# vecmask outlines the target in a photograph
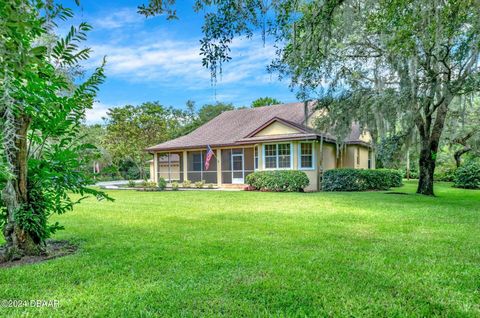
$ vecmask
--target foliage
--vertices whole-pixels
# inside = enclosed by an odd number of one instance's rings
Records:
[[[182,187],[186,188],[190,188],[191,186],[191,181],[187,179],[182,182]]]
[[[378,169],[374,170],[370,169],[345,169],[333,169],[325,171],[323,175],[322,188],[323,191],[357,191],[380,190],[385,190],[394,187],[400,187],[402,184],[402,174],[400,171],[391,169]]]
[[[454,181],[457,168],[456,167],[441,165],[436,170],[434,177],[435,181],[452,182]]]
[[[266,96],[268,97],[262,97],[255,100],[251,103],[251,107],[254,108],[258,107],[274,105],[281,104],[282,102],[274,98],[270,97]]]
[[[173,182],[172,185],[172,190],[174,191],[178,191],[179,189],[179,183],[177,182]]]
[[[161,177],[158,179],[158,183],[157,186],[160,191],[166,190],[165,189],[167,185],[167,183],[165,179]]]
[[[128,180],[127,186],[130,188],[134,188],[136,185],[135,181],[133,180]]]
[[[296,170],[287,170],[283,171],[260,171],[249,174],[246,178],[246,182],[253,187],[258,190],[264,191],[285,192],[300,192],[309,185],[309,180],[305,172]]]
[[[205,184],[205,181],[201,180],[203,181],[199,181],[195,182],[195,187],[199,189],[203,188]]]
[[[456,170],[454,178],[454,186],[459,188],[474,189],[480,189],[480,162],[476,161],[469,161]]]
[[[398,135],[393,135],[395,136],[381,138],[380,142],[376,148],[376,156],[377,162],[380,161],[382,167],[387,168],[391,168],[396,169],[400,168],[400,164],[402,160],[403,152],[403,143],[404,136]]]
[[[53,34],[58,21],[73,17],[73,11],[55,2],[9,0],[0,2],[0,70],[0,95],[2,100],[0,104],[2,151],[0,161],[7,173],[5,182],[2,186],[2,200],[7,210],[7,223],[3,224],[3,232],[7,242],[6,248],[20,255],[40,253],[45,239],[62,227],[57,223],[49,224],[48,220],[52,214],[62,214],[73,209],[73,206],[89,195],[102,199],[108,198],[104,193],[88,187],[91,183],[89,176],[82,171],[81,165],[95,154],[95,148],[83,139],[80,129],[86,110],[91,108],[99,88],[105,77],[103,65],[97,68],[83,82],[70,71],[89,57],[90,48],[79,48],[91,26],[82,22],[76,27],[71,27],[62,39]],[[72,192],[81,196],[78,200],[71,199]]]
[[[167,108],[156,102],[149,102],[136,106],[128,105],[121,107],[112,108],[107,112],[106,125],[106,134],[104,140],[104,146],[118,165],[121,162],[133,162],[142,179],[146,177],[146,163],[150,156],[145,150],[148,147],[166,141],[175,137],[180,133],[183,124],[184,112],[171,107]],[[132,173],[128,172],[124,177],[135,178]]]
[[[215,186],[211,183],[209,183],[207,187],[209,188],[207,189],[213,189],[214,187]]]

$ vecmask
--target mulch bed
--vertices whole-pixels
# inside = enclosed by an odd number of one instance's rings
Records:
[[[74,254],[79,247],[65,240],[47,240],[46,245],[46,251],[47,251],[45,255],[31,256],[25,256],[20,259],[12,261],[2,262],[0,260],[0,268],[6,268],[37,263],[52,259],[69,255]]]

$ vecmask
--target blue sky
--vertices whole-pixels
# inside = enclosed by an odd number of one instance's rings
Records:
[[[197,107],[217,101],[230,102],[237,106],[247,106],[256,98],[266,96],[274,97],[284,102],[291,102],[297,100],[288,87],[288,81],[280,82],[275,74],[270,74],[265,70],[274,55],[274,47],[269,43],[263,44],[259,36],[249,39],[237,39],[232,46],[232,61],[225,65],[223,75],[215,87],[211,86],[209,71],[202,67],[199,52],[199,43],[204,14],[192,12],[192,0],[178,0],[177,9],[180,20],[168,21],[163,17],[146,18],[136,13],[136,7],[143,1],[105,1],[81,0],[81,8],[76,8],[77,16],[69,24],[88,21],[95,29],[89,33],[87,45],[93,49],[92,58],[84,65],[89,70],[100,64],[102,57],[107,55],[106,82],[102,86],[93,110],[87,111],[87,123],[100,122],[107,109],[128,104],[136,105],[146,101],[158,101],[164,105],[183,108],[187,100],[195,100]]]

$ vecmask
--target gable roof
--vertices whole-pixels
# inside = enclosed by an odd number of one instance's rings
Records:
[[[174,150],[188,148],[202,148],[208,145],[214,147],[253,143],[263,140],[277,140],[280,138],[309,139],[320,137],[321,135],[314,130],[304,126],[304,103],[292,103],[244,109],[238,109],[224,112],[185,136],[180,137],[157,145],[146,149],[148,151]],[[270,136],[254,137],[255,134],[275,121],[279,121],[300,131],[298,134],[290,134],[283,136]],[[308,117],[315,111],[315,105],[312,103],[308,103]],[[330,135],[326,134],[323,136],[332,141],[336,140]]]

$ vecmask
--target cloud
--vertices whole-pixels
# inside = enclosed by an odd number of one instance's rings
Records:
[[[88,109],[86,112],[86,123],[88,124],[92,124],[101,123],[102,121],[102,117],[105,117],[107,112],[109,108],[113,108],[113,106],[104,104],[100,102],[94,102],[92,109]]]
[[[125,27],[129,27],[133,25],[138,25],[142,23],[146,18],[137,13],[137,8],[121,8],[119,9],[115,9],[115,11],[100,15],[94,17],[91,22],[92,26],[97,29],[115,29]]]
[[[127,37],[121,40],[116,39],[92,44],[93,56],[92,65],[98,65],[101,58],[107,56],[106,75],[116,77],[133,82],[154,82],[164,85],[180,85],[191,90],[208,88],[211,84],[210,72],[202,64],[202,58],[200,54],[199,38],[181,40],[169,38],[162,29],[154,32],[143,32],[132,37]],[[264,45],[258,37],[253,39],[240,39],[233,42],[230,62],[223,65],[222,73],[218,78],[218,85],[238,83],[247,84],[246,82],[253,84],[259,81],[265,82],[266,67],[274,56],[275,52],[273,45]]]

